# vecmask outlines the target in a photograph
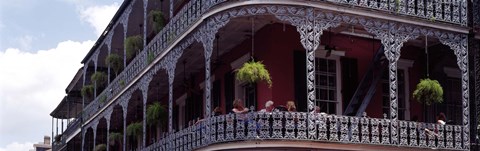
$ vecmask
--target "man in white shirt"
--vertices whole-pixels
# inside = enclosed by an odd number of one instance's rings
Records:
[[[274,105],[274,102],[270,100],[265,103],[265,108],[259,111],[262,112],[272,112],[272,111],[274,108],[273,103]]]

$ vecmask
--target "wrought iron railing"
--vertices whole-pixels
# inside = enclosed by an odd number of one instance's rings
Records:
[[[337,3],[377,10],[384,11],[396,14],[410,16],[428,20],[433,22],[435,21],[446,22],[466,26],[468,21],[467,14],[467,0],[325,0],[333,3]],[[314,1],[326,1],[324,0],[311,0]]]
[[[392,137],[390,131],[390,125],[395,123],[391,123],[389,119],[342,116],[317,113],[312,114],[301,112],[274,112],[270,113],[260,112],[251,112],[244,115],[232,114],[216,116],[206,119],[199,124],[193,125],[186,128],[175,133],[168,135],[163,139],[143,149],[147,151],[165,150],[193,150],[202,148],[213,144],[226,143],[237,141],[254,140],[262,141],[277,140],[312,141],[339,143],[348,143],[374,145],[397,146],[403,147],[444,149],[451,150],[464,150],[462,136],[462,126],[456,125],[445,125],[407,121],[399,121],[399,134],[397,138]],[[392,144],[392,139],[398,139],[399,144]],[[310,123],[308,118],[313,118]]]
[[[215,0],[193,0],[185,4],[182,8],[150,42],[104,90],[88,105],[84,109],[84,113],[82,117],[86,120],[90,118],[110,101],[112,101],[112,97],[120,93],[127,84],[131,83],[138,74],[147,67],[149,63],[147,57],[149,53],[153,53],[154,58],[165,52],[168,47],[171,46],[175,39],[178,39],[180,35],[187,31],[187,29],[200,19],[203,14],[214,7],[224,3],[232,3],[237,1]],[[336,4],[342,4],[355,6],[384,11],[393,12],[399,14],[418,17],[432,21],[438,21],[447,22],[460,25],[465,26],[467,18],[466,11],[466,0],[446,0],[442,1],[432,0],[327,0],[328,2]],[[106,101],[100,104],[99,100],[106,95]],[[320,3],[325,0],[307,0]]]
[[[154,59],[164,52],[168,46],[172,45],[173,40],[178,38],[178,36],[186,31],[187,27],[189,27],[201,17],[207,10],[216,5],[225,1],[226,0],[195,0],[188,3],[181,9],[153,39],[127,66],[93,101],[85,107],[83,117],[84,119],[88,119],[98,112],[100,108],[101,108],[108,103],[100,103],[98,100],[102,97],[99,97],[105,95],[107,102],[111,100],[113,96],[117,94],[139,74],[148,65],[148,61],[147,57],[149,53],[153,53]]]
[[[81,120],[79,119],[74,119],[73,121],[69,123],[66,129],[62,134],[62,135],[66,137],[72,135],[76,130],[80,128],[81,122]]]

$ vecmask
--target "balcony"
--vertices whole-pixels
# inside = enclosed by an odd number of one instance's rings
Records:
[[[233,1],[215,0],[197,0],[186,3],[170,21],[153,39],[127,66],[90,104],[85,107],[83,117],[86,121],[93,116],[119,94],[134,81],[139,79],[138,75],[148,69],[146,69],[151,63],[147,61],[148,55],[153,55],[154,58],[163,57],[168,47],[169,49],[178,43],[176,40],[185,35],[191,26],[201,20],[204,14],[221,5],[226,6],[230,4],[244,5],[259,4],[276,4],[277,1],[270,2],[250,0]],[[444,2],[429,0],[361,0],[311,0],[306,3],[302,3],[302,5],[329,6],[338,6],[330,9],[336,9],[349,10],[352,12],[363,9],[383,12],[400,16],[405,16],[431,22],[441,22],[455,25],[466,26],[467,18],[467,3],[465,0]]]
[[[251,112],[245,115],[231,114],[217,116],[206,119],[200,123],[189,127],[169,135],[157,142],[143,149],[144,150],[215,150],[238,149],[257,149],[261,148],[268,149],[273,149],[270,147],[290,149],[298,147],[313,149],[335,149],[342,148],[346,150],[354,150],[360,147],[366,150],[404,150],[409,148],[415,150],[430,149],[453,150],[462,150],[469,149],[463,145],[462,133],[463,127],[458,125],[445,125],[407,121],[398,121],[398,123],[393,123],[388,119],[383,119],[363,117],[354,117],[333,115],[329,115],[321,113],[283,112],[274,112],[270,113],[260,112]],[[396,129],[398,136],[392,136],[392,124],[398,124]],[[301,144],[307,143],[311,144],[307,146],[299,146],[294,144]],[[294,141],[294,143],[289,145],[284,145],[292,142],[288,141]],[[279,143],[275,145],[267,145],[270,143]]]
[[[255,125],[251,127],[227,121],[238,121],[235,115],[228,115],[211,118],[204,121],[216,129],[212,140],[204,139],[206,127],[198,126],[193,126],[173,134],[160,142],[150,146],[150,149],[167,147],[162,143],[174,141],[178,142],[177,147],[185,145],[186,149],[200,149],[206,145],[242,140],[298,140],[328,142],[335,142],[391,145],[394,139],[390,136],[390,121],[386,119],[363,118],[329,115],[315,115],[317,130],[312,131],[307,128],[308,113],[275,113],[271,114],[251,113],[250,117]],[[153,64],[157,62],[185,36],[203,19],[204,15],[216,8],[236,4],[236,6],[259,4],[284,4],[277,1],[262,1],[248,0],[234,1],[212,0],[197,0],[188,2],[153,39],[101,93],[89,104],[83,109],[84,113],[77,118],[84,118],[86,124],[93,120],[95,116],[107,108],[123,93],[128,90],[131,85],[140,79],[141,75],[152,68]],[[445,23],[457,26],[466,26],[466,1],[453,1],[449,3],[439,2],[432,0],[379,0],[330,0],[325,1],[313,0],[298,5],[311,6],[337,6],[331,10],[340,8],[352,11],[371,11],[396,15],[400,17],[416,19],[425,21]],[[407,147],[454,149],[462,149],[462,126],[446,126],[400,121],[398,128],[399,140],[397,145]],[[424,128],[437,129],[442,135],[429,136],[423,132]],[[252,138],[248,135],[250,131],[260,136]],[[148,62],[150,55],[154,55],[154,62]],[[64,133],[68,136],[75,133]],[[246,135],[239,135],[243,131]],[[257,125],[262,128],[256,129]],[[74,125],[69,125],[70,129]]]

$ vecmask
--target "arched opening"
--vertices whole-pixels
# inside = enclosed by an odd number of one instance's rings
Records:
[[[136,149],[140,148],[142,144],[143,130],[143,98],[142,93],[141,91],[137,89],[131,94],[131,98],[128,102],[127,117],[126,119],[127,123],[127,149]]]
[[[155,75],[154,73],[152,80],[149,85],[148,91],[147,108],[146,114],[147,131],[146,142],[147,146],[151,144],[159,141],[165,134],[168,130],[168,77],[165,70],[159,70]]]

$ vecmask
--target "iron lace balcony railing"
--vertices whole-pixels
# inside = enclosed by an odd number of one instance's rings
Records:
[[[195,0],[187,3],[167,24],[153,39],[127,66],[90,104],[85,107],[83,117],[84,119],[88,119],[96,113],[105,105],[111,100],[113,96],[117,95],[128,84],[133,81],[133,80],[141,71],[147,67],[149,63],[147,57],[151,53],[153,53],[155,59],[157,57],[165,51],[179,35],[185,32],[187,28],[191,26],[195,22],[200,19],[204,12],[215,6],[220,3],[224,2],[226,0]],[[106,96],[105,102],[99,102],[100,98]]]
[[[456,125],[445,125],[407,121],[399,121],[399,144],[392,144],[390,129],[391,121],[387,119],[330,115],[317,113],[291,112],[274,112],[270,113],[260,112],[251,112],[247,114],[232,114],[216,116],[206,119],[199,124],[190,126],[175,133],[169,135],[157,142],[143,149],[144,151],[157,150],[163,151],[172,150],[193,150],[202,148],[214,144],[253,140],[263,141],[276,140],[311,141],[315,141],[337,143],[349,143],[371,145],[384,145],[387,147],[391,145],[407,147],[431,149],[464,150],[462,136],[462,126]],[[312,118],[313,123],[308,123],[308,118]]]
[[[466,26],[468,21],[467,14],[467,0],[311,0],[314,1],[326,1],[338,4],[343,4],[357,7],[361,7],[371,9],[402,15],[410,16],[428,20],[433,22],[435,21],[446,22],[459,25]]]
[[[147,57],[151,52],[155,59],[167,49],[172,43],[176,39],[182,34],[191,26],[200,19],[202,15],[218,5],[228,3],[234,3],[239,1],[213,0],[192,0],[185,4],[182,8],[150,42],[104,90],[88,105],[84,109],[84,113],[82,117],[86,120],[90,118],[109,102],[115,96],[121,92],[125,86],[131,82],[139,73],[147,67],[149,63]],[[450,0],[448,1],[426,0],[342,0],[307,0],[310,1],[321,3],[326,1],[335,4],[355,6],[383,11],[392,12],[403,15],[412,16],[425,19],[432,21],[441,21],[466,26],[467,16],[467,4],[466,0]],[[98,101],[106,96],[104,103]],[[238,0],[241,1],[250,1],[248,0]]]

